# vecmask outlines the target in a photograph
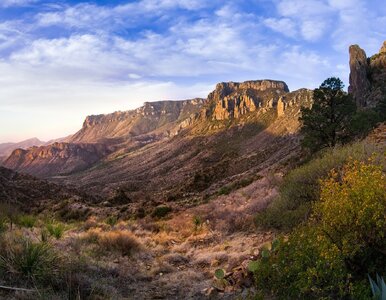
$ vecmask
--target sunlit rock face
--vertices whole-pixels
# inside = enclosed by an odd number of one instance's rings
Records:
[[[386,95],[386,40],[378,53],[368,58],[364,50],[357,45],[353,45],[349,47],[350,61],[350,85],[348,90],[353,96],[356,102],[359,107],[372,107],[376,106],[380,99]]]
[[[216,88],[208,97],[208,102],[205,109],[202,113],[202,117],[208,117],[213,120],[225,120],[235,118],[239,118],[243,115],[255,111],[260,108],[267,107],[271,107],[275,106],[280,96],[290,91],[284,81],[264,80],[258,80],[256,81],[248,81],[240,83],[232,82],[217,84]]]

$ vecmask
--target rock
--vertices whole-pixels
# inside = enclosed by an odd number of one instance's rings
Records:
[[[384,41],[382,46],[379,52],[380,53],[386,53],[386,41]]]
[[[208,97],[208,102],[206,106],[200,114],[202,119],[219,120],[237,119],[247,114],[255,111],[262,107],[271,108],[275,106],[280,95],[290,92],[289,91],[288,87],[284,81],[264,80],[259,80],[255,81],[248,81],[240,83],[232,82],[217,84],[216,88]]]
[[[353,95],[358,107],[374,107],[386,94],[386,40],[382,46],[379,52],[368,59],[364,50],[357,45],[353,45],[349,47],[350,59],[350,85],[348,89],[348,92]]]
[[[350,68],[350,72],[349,81],[350,85],[347,91],[352,94],[356,101],[358,106],[362,107],[366,107],[366,99],[370,91],[370,83],[368,79],[368,71],[369,67],[367,63],[367,57],[365,51],[357,45],[353,45],[349,47],[349,52],[350,58],[349,62]]]

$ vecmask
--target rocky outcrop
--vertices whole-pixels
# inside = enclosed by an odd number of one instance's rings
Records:
[[[189,119],[200,110],[204,102],[204,99],[196,98],[196,99],[180,101],[169,101],[145,102],[143,106],[134,110],[122,112],[115,112],[111,114],[88,116],[85,120],[82,129],[70,138],[69,142],[77,143],[82,142],[86,143],[101,142],[105,142],[109,139],[128,138],[153,133],[162,136],[169,136],[176,133],[184,124],[189,123]]]
[[[32,174],[43,178],[58,175],[63,175],[84,170],[99,161],[112,151],[105,144],[81,144],[55,143],[49,146],[33,147],[26,150],[22,149],[17,149],[3,162],[3,166],[17,171],[21,171],[25,173]]]
[[[213,92],[209,94],[206,106],[201,113],[201,118],[213,120],[220,120],[237,119],[249,113],[254,112],[260,108],[270,108],[275,107],[280,96],[288,92],[289,92],[288,86],[283,81],[265,80],[259,80],[257,81],[248,81],[241,83],[230,82],[217,84],[216,88]]]
[[[353,45],[349,47],[350,61],[350,85],[348,89],[348,92],[353,95],[356,102],[359,107],[374,107],[380,100],[380,99],[386,95],[386,40],[378,53],[369,58],[368,59],[364,50],[357,45]]]
[[[45,144],[45,142],[43,142],[36,138],[32,138],[30,139],[15,143],[6,143],[0,144],[0,160],[1,162],[1,157],[8,157],[14,150],[19,148],[24,149],[26,149],[33,146],[41,146]]]
[[[350,85],[348,89],[349,93],[353,94],[357,102],[357,105],[362,107],[366,106],[366,100],[369,94],[370,90],[370,83],[368,78],[369,68],[367,61],[367,57],[365,51],[357,45],[353,45],[349,47],[350,62],[349,60],[350,68],[350,75],[349,79]]]

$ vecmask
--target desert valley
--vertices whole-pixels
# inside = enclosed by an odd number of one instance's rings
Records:
[[[282,80],[251,78],[247,81],[235,82],[231,74],[226,74],[229,81],[217,83],[207,97],[180,100],[148,101],[138,108],[86,116],[80,129],[65,137],[57,136],[47,142],[34,137],[20,142],[0,143],[0,299],[377,299],[386,300],[386,179],[386,40],[378,52],[370,56],[358,45],[352,45],[346,50],[349,84],[347,91],[340,79],[332,75],[314,89],[304,88],[293,90]],[[81,22],[82,18],[69,9],[66,18]],[[182,1],[182,9],[192,9],[188,1]],[[108,11],[100,10],[97,20],[102,20]],[[17,3],[6,0],[3,10]],[[51,15],[44,22],[55,22],[57,16]],[[123,6],[114,6],[114,13],[120,14]],[[27,1],[32,8],[36,1]],[[0,128],[5,132],[14,128]]]

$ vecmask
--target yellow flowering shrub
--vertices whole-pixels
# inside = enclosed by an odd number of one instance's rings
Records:
[[[380,259],[386,261],[386,241],[385,237],[386,229],[386,179],[381,167],[368,162],[353,161],[346,165],[341,172],[333,170],[329,178],[321,182],[321,192],[320,201],[315,204],[315,216],[319,221],[319,225],[321,230],[331,243],[338,248],[348,267],[354,271],[374,271]]]
[[[384,275],[386,263],[386,180],[382,168],[371,161],[361,162],[353,160],[340,169],[331,171],[328,178],[320,181],[320,199],[315,202],[312,216],[307,223],[298,227],[285,239],[281,239],[278,247],[267,255],[255,263],[256,267],[254,273],[257,287],[262,290],[267,290],[282,299],[372,299],[366,274],[377,273]]]

